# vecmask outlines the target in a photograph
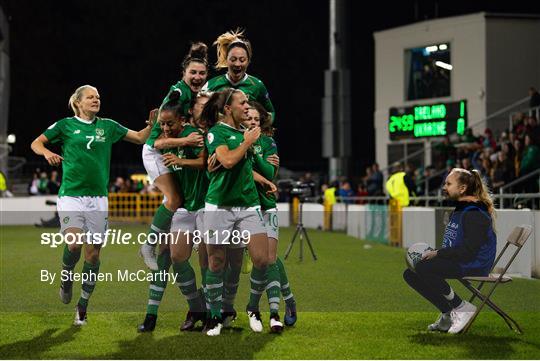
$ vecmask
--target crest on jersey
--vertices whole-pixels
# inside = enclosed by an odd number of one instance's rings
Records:
[[[263,148],[259,145],[254,145],[254,149],[255,153],[261,153],[262,149]]]
[[[100,128],[96,128],[96,135],[101,137],[102,136],[104,135],[104,130]]]
[[[69,216],[65,216],[63,220],[64,224],[67,224],[69,222],[70,218]]]
[[[214,138],[214,137],[213,133],[208,133],[207,138],[209,144],[211,144],[213,142]]]

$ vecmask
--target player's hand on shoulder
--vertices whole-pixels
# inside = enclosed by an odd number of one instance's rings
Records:
[[[204,145],[204,136],[197,132],[191,132],[186,138],[186,144],[187,146],[191,146],[200,147]]]
[[[273,155],[269,155],[266,159],[266,161],[276,167],[279,167],[279,156],[276,154],[271,154]]]

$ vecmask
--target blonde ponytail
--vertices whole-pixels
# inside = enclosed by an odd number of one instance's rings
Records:
[[[244,35],[244,30],[237,28],[236,30],[232,30],[220,35],[213,44],[216,46],[217,54],[217,61],[215,67],[216,69],[227,68],[227,58],[229,50],[233,48],[231,47],[237,46],[241,47],[245,49],[248,55],[249,60],[251,60],[252,54],[251,44]]]
[[[471,170],[472,178],[472,183],[471,191],[472,195],[479,199],[479,201],[486,205],[488,212],[491,216],[493,220],[495,216],[495,210],[492,197],[487,186],[483,181],[479,171],[475,170]]]

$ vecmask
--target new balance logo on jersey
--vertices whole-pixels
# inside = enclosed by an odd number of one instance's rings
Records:
[[[74,131],[73,134],[79,134],[81,131],[78,129]]]

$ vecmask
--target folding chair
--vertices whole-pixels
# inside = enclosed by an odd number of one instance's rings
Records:
[[[496,287],[500,284],[508,283],[512,281],[511,277],[505,275],[510,266],[531,234],[533,228],[529,225],[521,225],[515,227],[508,237],[505,245],[499,254],[495,261],[492,269],[489,275],[484,277],[464,277],[458,280],[469,290],[474,293],[468,302],[472,302],[477,296],[482,302],[477,308],[475,313],[461,333],[466,333],[482,309],[486,304],[504,319],[509,328],[520,334],[524,333],[518,323],[494,303],[490,299]],[[511,244],[515,246],[515,250],[499,275],[492,273],[502,256]],[[493,284],[491,288],[486,294],[479,292],[485,283]],[[477,289],[471,283],[471,281],[479,282]]]

